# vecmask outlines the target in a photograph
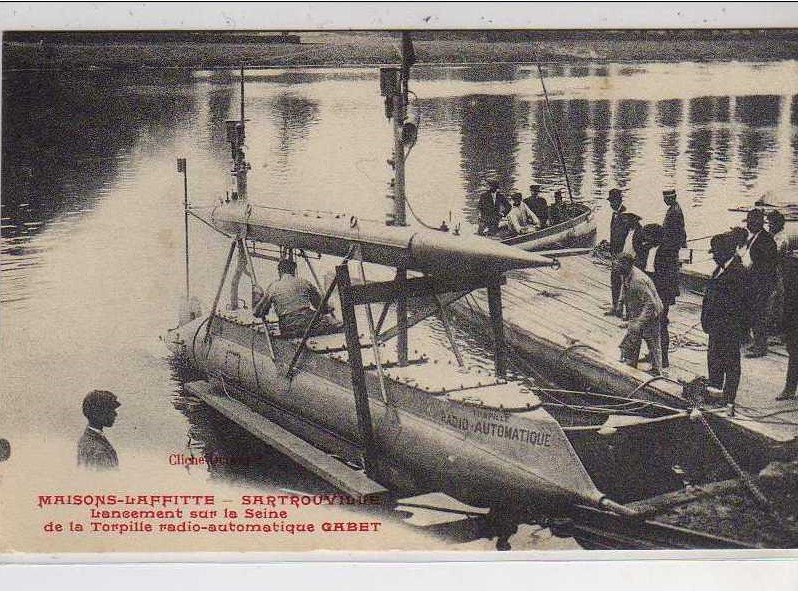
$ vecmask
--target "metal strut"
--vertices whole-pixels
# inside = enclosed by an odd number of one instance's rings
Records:
[[[237,245],[238,239],[236,238],[231,242],[222,276],[216,293],[211,311],[209,316],[209,320],[203,340],[203,342],[207,342],[218,307],[218,305],[231,262]]]

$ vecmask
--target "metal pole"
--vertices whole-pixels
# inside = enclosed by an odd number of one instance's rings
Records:
[[[506,377],[506,347],[504,337],[504,331],[500,280],[497,278],[488,285],[487,289],[489,312],[494,341],[495,355],[495,372],[498,378],[502,378]]]
[[[190,296],[189,287],[190,283],[189,278],[189,228],[188,223],[189,213],[187,179],[187,164],[185,159],[182,159],[182,165],[184,185],[184,223],[185,245],[185,279],[186,301],[188,307]]]
[[[397,327],[398,331],[397,336],[397,354],[399,367],[408,365],[408,329],[407,306],[407,271],[403,268],[398,268],[396,274],[397,294],[396,305]]]
[[[563,172],[570,200],[573,204],[573,196],[567,169],[559,137],[552,123],[552,130],[555,147]],[[537,64],[541,84],[544,94],[544,98],[546,109],[546,117],[551,123],[550,112],[550,104],[541,66]]]
[[[340,297],[348,355],[351,368],[351,375],[354,394],[357,419],[363,450],[365,471],[368,476],[372,476],[376,466],[374,437],[364,370],[354,305],[351,292],[351,280],[348,268],[348,263],[344,262],[336,267],[336,276]]]
[[[240,69],[240,108],[241,120],[242,126],[245,122],[244,99],[244,66],[242,65]]]
[[[402,141],[402,129],[405,116],[404,109],[404,95],[400,93],[393,96],[393,108],[394,158],[394,225],[401,226],[406,226],[405,185],[405,158],[404,145]]]

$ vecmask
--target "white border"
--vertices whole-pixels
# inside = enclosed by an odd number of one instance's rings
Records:
[[[798,3],[794,2],[229,2],[43,2],[5,2],[0,7],[0,26],[6,30],[87,29],[91,30],[180,29],[246,30],[253,29],[301,29],[412,28],[426,29],[483,28],[713,28],[782,28],[798,26]]]
[[[301,589],[325,586],[387,590],[413,588],[501,590],[535,588],[577,588],[593,591],[627,589],[725,589],[758,589],[774,591],[798,589],[798,555],[795,551],[739,552],[514,552],[509,554],[439,553],[410,553],[220,554],[6,555],[1,560],[13,563],[0,567],[0,587],[7,589],[101,589],[112,583],[115,591],[139,590],[146,585],[156,589],[220,589],[240,585],[253,588],[252,574],[268,577],[269,588]],[[798,3],[763,2],[759,3],[621,3],[617,2],[545,3],[346,2],[284,3],[83,3],[7,3],[0,5],[0,25],[4,30],[61,29],[209,29],[230,30],[253,29],[460,28],[544,28],[798,27]],[[267,565],[235,564],[117,564],[126,561],[197,563],[232,559],[239,562],[284,561]],[[27,562],[52,562],[57,564],[33,566]]]

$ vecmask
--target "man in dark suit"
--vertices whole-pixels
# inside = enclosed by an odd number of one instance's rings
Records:
[[[523,201],[540,222],[540,227],[544,227],[548,225],[549,211],[548,201],[540,194],[540,185],[534,184],[530,184],[530,196]]]
[[[734,404],[741,375],[740,356],[740,347],[749,330],[750,320],[746,281],[746,273],[741,263],[735,256],[734,238],[727,233],[713,236],[710,243],[710,251],[717,266],[706,286],[701,315],[702,328],[708,335],[708,356],[709,392],[716,396],[723,395],[730,415],[734,415]]]
[[[675,265],[670,253],[662,251],[662,227],[658,224],[648,224],[642,227],[643,240],[638,257],[642,254],[644,258],[644,265],[643,269],[653,280],[658,294],[663,304],[663,311],[660,317],[661,321],[660,330],[663,368],[669,368],[669,320],[668,316],[670,307],[675,304],[677,295],[679,295],[678,282],[678,258]]]
[[[623,250],[630,228],[623,214],[627,210],[623,204],[623,197],[620,189],[614,188],[609,191],[608,200],[613,211],[610,226],[609,248],[613,261],[611,273],[611,285],[612,307],[605,315],[622,317],[620,294],[623,280],[617,268],[615,260]]]
[[[686,234],[684,216],[681,208],[677,201],[677,195],[674,189],[663,190],[663,200],[668,207],[662,225],[662,239],[661,250],[674,258],[678,261],[678,257],[679,249],[687,247]]]
[[[98,470],[114,469],[118,467],[118,458],[115,450],[103,433],[103,428],[113,426],[117,416],[117,408],[121,405],[112,392],[101,390],[93,390],[87,394],[83,401],[82,410],[89,423],[78,442],[77,449],[77,466]]]
[[[776,243],[773,238],[764,228],[765,217],[763,210],[756,208],[749,211],[746,218],[746,223],[749,233],[749,237],[747,241],[747,259],[750,259],[749,278],[748,282],[751,290],[752,320],[753,342],[745,357],[761,357],[766,355],[768,351],[768,324],[771,302],[775,292],[777,277],[777,269],[779,260]]]
[[[793,254],[784,256],[782,263],[782,274],[784,283],[783,302],[783,321],[782,326],[784,333],[784,339],[788,354],[788,365],[784,389],[776,400],[786,400],[795,398],[798,387],[798,255]]]
[[[480,195],[478,204],[479,222],[477,233],[480,235],[487,233],[492,234],[497,231],[499,222],[510,209],[510,205],[507,199],[499,191],[499,187],[497,181],[490,181],[488,190]]]

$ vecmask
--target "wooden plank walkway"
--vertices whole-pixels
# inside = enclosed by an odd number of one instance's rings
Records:
[[[242,427],[275,449],[328,482],[340,490],[356,498],[377,497],[385,495],[388,491],[381,485],[372,480],[361,472],[354,470],[271,421],[256,413],[243,404],[232,399],[214,394],[208,382],[196,381],[186,384],[187,391],[201,399],[215,410]]]
[[[651,367],[643,362],[635,370],[620,362],[619,344],[625,332],[619,318],[603,316],[610,303],[609,267],[588,255],[561,259],[562,269],[540,269],[510,274],[503,290],[507,338],[511,347],[537,365],[547,366],[550,375],[560,368],[565,372],[577,373],[581,382],[596,391],[628,395],[651,377],[643,371]],[[783,389],[787,357],[783,346],[773,346],[768,357],[742,360],[742,377],[737,399],[737,415],[731,421],[774,443],[796,442],[798,435],[798,400],[776,402],[775,397]],[[706,337],[700,326],[701,296],[683,290],[682,294],[670,311],[671,354],[667,376],[675,380],[691,381],[698,376],[706,376]],[[672,399],[680,394],[680,386],[663,381],[655,381],[645,388],[648,393]],[[473,294],[481,316],[486,315],[485,294],[480,291]],[[464,317],[471,314],[466,302],[455,304],[457,312]],[[723,412],[713,411],[720,416]]]

